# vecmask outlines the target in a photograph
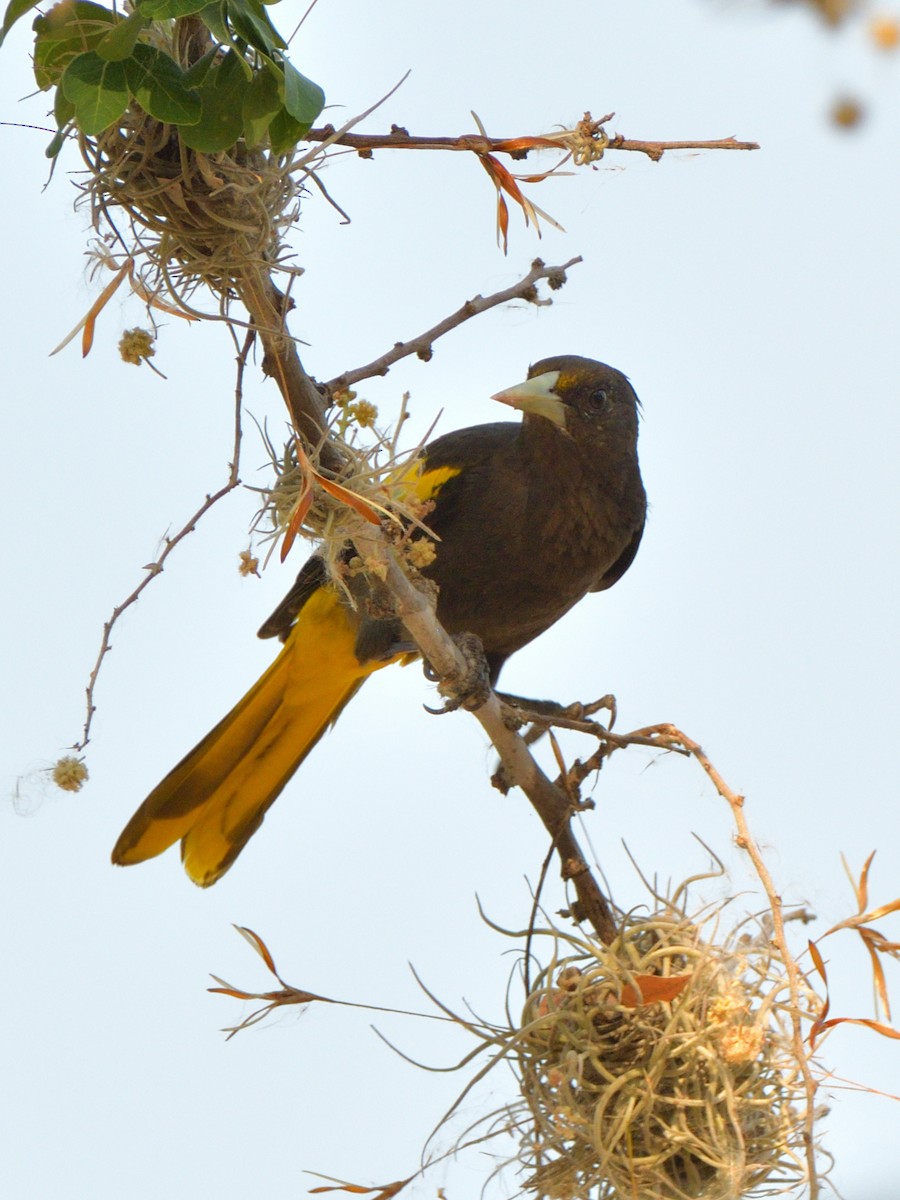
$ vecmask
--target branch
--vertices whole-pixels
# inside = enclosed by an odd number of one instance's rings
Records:
[[[263,372],[275,379],[286,405],[296,433],[306,445],[319,448],[320,464],[328,470],[338,472],[343,465],[343,459],[334,445],[327,438],[327,422],[323,397],[303,367],[294,341],[287,332],[285,299],[262,264],[248,262],[235,282],[241,301],[250,314],[253,329],[258,333],[264,348]]]
[[[403,358],[414,354],[424,361],[430,361],[434,342],[466,321],[499,305],[520,299],[542,307],[553,302],[548,299],[541,299],[536,286],[539,281],[546,279],[551,290],[558,290],[567,282],[566,270],[583,261],[579,255],[559,266],[547,267],[539,257],[534,260],[528,273],[514,285],[485,297],[478,295],[467,301],[455,312],[421,334],[405,342],[398,342],[388,351],[368,364],[345,372],[327,382],[324,386],[329,395],[344,390],[367,378],[386,375],[392,365]]]
[[[577,921],[589,920],[601,941],[608,944],[616,936],[616,927],[609,905],[598,886],[570,825],[575,810],[567,794],[547,777],[532,756],[524,739],[508,724],[503,701],[489,688],[487,698],[472,712],[489,737],[501,760],[505,790],[512,786],[521,787],[550,834],[561,861],[561,877],[572,882],[579,900],[573,915]],[[396,614],[440,680],[439,691],[452,695],[459,682],[467,678],[470,667],[457,644],[438,622],[432,603],[406,576],[383,536],[361,521],[351,536],[365,562],[374,560],[394,601]]]
[[[617,931],[609,907],[569,826],[573,808],[566,793],[551,782],[533,759],[524,740],[508,726],[500,701],[490,688],[486,699],[475,712],[501,758],[505,782],[521,786],[549,831],[562,862],[562,876],[573,883],[577,895],[576,920],[590,920],[599,938],[608,943]],[[261,267],[246,271],[238,285],[242,300],[266,349],[266,371],[276,379],[296,428],[306,433],[319,433],[325,429],[321,395],[303,369],[295,343],[286,330],[284,306],[274,285]],[[406,577],[381,530],[356,518],[348,521],[348,535],[365,561],[374,562],[395,604],[395,612],[439,678],[446,695],[469,669],[459,648],[439,624],[432,605]],[[513,298],[526,298],[535,303],[535,282],[546,277],[552,289],[565,283],[565,270],[579,260],[573,259],[562,267],[547,268],[537,259],[528,275],[515,286],[486,298],[478,297],[415,341],[400,345],[369,366],[345,373],[327,386],[336,388],[386,370],[392,362],[427,345],[472,316]],[[341,460],[336,447],[321,434],[320,461],[328,453],[327,469]]]
[[[791,953],[786,936],[782,901],[766,864],[749,828],[744,810],[744,797],[730,789],[701,746],[675,727],[669,726],[669,736],[680,741],[683,746],[699,763],[720,795],[730,806],[737,831],[736,845],[747,853],[766,894],[772,918],[772,938],[778,947],[787,972],[791,1003],[790,1010],[794,1056],[803,1078],[807,1101],[804,1126],[804,1147],[807,1164],[810,1200],[816,1200],[820,1190],[815,1158],[814,1130],[815,1118],[815,1097],[818,1085],[812,1074],[805,1048],[801,1023],[801,971]]]
[[[516,159],[524,159],[531,150],[550,149],[571,149],[575,137],[595,141],[598,151],[594,157],[600,157],[605,149],[644,153],[657,162],[668,150],[758,150],[759,143],[738,140],[733,137],[711,140],[652,141],[628,139],[618,133],[608,138],[602,125],[615,114],[610,114],[595,122],[586,113],[585,118],[575,129],[544,135],[522,135],[514,137],[491,137],[480,133],[455,136],[413,136],[404,128],[394,125],[388,134],[341,133],[331,125],[310,129],[305,136],[305,140],[346,146],[364,157],[370,157],[373,151],[379,149],[436,150],[479,154],[505,153]]]
[[[551,290],[559,290],[567,280],[566,271],[583,260],[577,256],[561,265],[548,267],[539,259],[534,260],[528,273],[514,285],[485,297],[478,295],[467,301],[455,312],[412,340],[399,343],[369,364],[349,370],[330,380],[319,390],[307,374],[300,359],[295,341],[287,332],[284,298],[262,266],[251,264],[243,271],[237,286],[243,304],[250,314],[252,327],[258,332],[265,351],[263,371],[275,379],[290,415],[293,426],[304,444],[318,448],[320,466],[338,475],[345,462],[336,447],[327,437],[326,402],[322,392],[329,396],[367,378],[386,375],[393,363],[413,354],[426,361],[432,356],[434,342],[469,319],[495,307],[519,299],[537,305],[546,305],[552,302],[539,296],[536,284],[545,279]]]
[[[194,530],[199,520],[221,499],[239,485],[239,464],[242,429],[241,423],[243,374],[247,358],[255,336],[252,330],[247,336],[238,356],[235,391],[234,436],[232,458],[226,483],[215,492],[206,496],[203,503],[175,536],[165,537],[162,551],[156,559],[145,566],[146,575],[125,600],[114,608],[109,620],[104,623],[100,648],[86,688],[86,717],[80,741],[72,746],[77,751],[83,751],[89,743],[92,722],[95,711],[94,694],[103,661],[112,648],[110,639],[113,628],[124,612],[137,601],[144,590],[163,570],[166,559],[180,542]]]
[[[700,150],[738,150],[747,151],[760,149],[759,143],[740,141],[732,137],[714,140],[648,141],[627,139],[620,135],[614,135],[609,141],[607,149],[644,153],[654,161],[659,161],[666,151],[689,149]]]

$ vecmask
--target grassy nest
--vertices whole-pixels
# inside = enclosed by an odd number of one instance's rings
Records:
[[[84,188],[89,197],[96,227],[101,213],[114,228],[110,209],[116,206],[126,213],[132,233],[158,280],[175,300],[183,300],[202,284],[225,297],[249,263],[275,264],[281,252],[283,234],[296,217],[298,188],[286,165],[268,154],[247,150],[239,143],[229,151],[210,156],[186,148],[175,130],[131,106],[119,124],[95,138],[80,136],[80,149],[91,174]]]
[[[555,957],[529,988],[520,1023],[500,1038],[519,1081],[521,1099],[490,1119],[491,1129],[517,1137],[525,1191],[548,1200],[569,1200],[590,1196],[605,1200],[729,1200],[740,1196],[778,1194],[806,1179],[804,1127],[809,1102],[792,1041],[792,1015],[785,969],[762,921],[719,942],[701,932],[708,922],[691,919],[667,903],[648,916],[625,915],[618,938],[608,947],[557,929],[535,931],[553,938]],[[811,989],[804,999],[804,1019],[816,1013],[819,1001]]]
[[[175,127],[158,121],[133,102],[116,125],[94,137],[79,135],[79,147],[89,173],[81,188],[91,207],[94,227],[117,229],[115,209],[124,212],[138,253],[144,258],[143,281],[152,292],[162,287],[177,303],[183,303],[200,285],[207,285],[225,304],[249,263],[270,269],[284,256],[284,234],[297,217],[301,188],[291,173],[293,162],[261,149],[248,149],[241,140],[228,150],[208,155],[186,147]]]

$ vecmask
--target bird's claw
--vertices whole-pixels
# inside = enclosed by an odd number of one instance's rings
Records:
[[[470,711],[481,707],[491,695],[490,674],[481,641],[476,635],[469,633],[451,635],[465,661],[465,668],[444,677],[438,676],[427,661],[422,665],[427,679],[438,682],[440,692],[446,698],[441,708],[424,707],[430,714],[441,715],[462,708]]]

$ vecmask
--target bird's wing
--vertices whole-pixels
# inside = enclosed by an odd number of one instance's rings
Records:
[[[636,530],[627,546],[616,560],[590,589],[591,592],[598,592],[610,588],[624,575],[633,562],[638,550],[644,530],[643,521],[640,527]]]
[[[262,625],[258,631],[257,636],[263,639],[278,636],[282,642],[286,641],[299,613],[312,594],[320,587],[325,585],[328,581],[325,562],[316,554],[305,562],[293,585],[273,612]]]

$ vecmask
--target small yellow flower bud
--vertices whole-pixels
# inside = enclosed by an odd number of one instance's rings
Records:
[[[52,768],[51,774],[53,781],[60,789],[70,792],[79,792],[90,774],[82,759],[71,756],[62,756]]]
[[[423,569],[434,561],[436,554],[434,543],[428,538],[420,537],[410,542],[406,551],[406,558],[410,565],[419,570]]]
[[[371,428],[378,416],[378,411],[377,406],[366,400],[361,400],[354,403],[349,406],[349,412],[356,422],[361,428]]]
[[[259,577],[259,559],[248,549],[240,552],[239,557],[240,561],[238,569],[241,576],[246,577],[252,574]]]
[[[854,97],[840,97],[832,106],[830,116],[832,123],[840,128],[847,129],[855,128],[863,121],[865,114],[863,107]]]
[[[757,1058],[762,1048],[763,1042],[763,1029],[756,1024],[726,1027],[720,1035],[720,1043],[724,1059],[730,1063],[746,1063],[751,1062]]]
[[[154,337],[152,333],[140,328],[134,328],[123,333],[119,343],[120,356],[124,362],[139,365],[156,354],[153,347]]]

